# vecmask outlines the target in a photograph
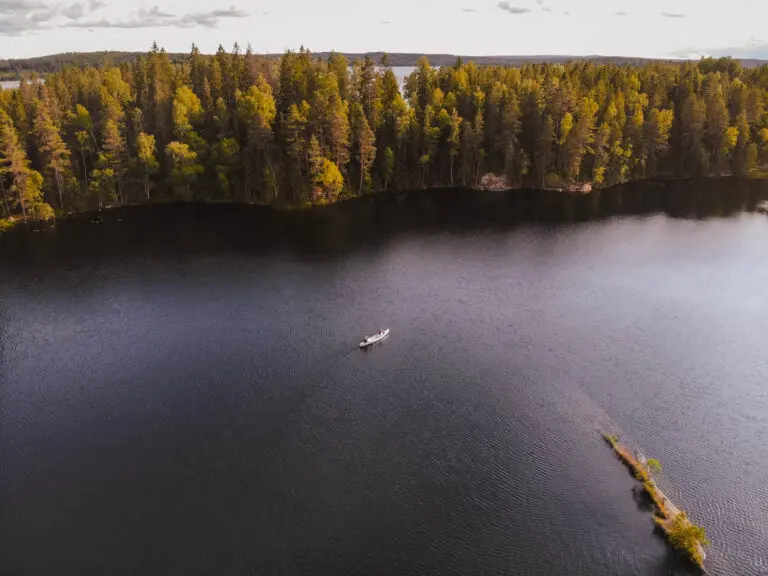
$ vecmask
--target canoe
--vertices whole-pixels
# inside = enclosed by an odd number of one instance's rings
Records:
[[[385,329],[379,331],[373,335],[364,337],[358,346],[361,348],[365,348],[374,344],[384,339],[389,335],[390,331],[389,329]]]

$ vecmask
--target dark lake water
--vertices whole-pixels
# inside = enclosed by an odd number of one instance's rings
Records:
[[[579,198],[540,193],[493,194],[444,192],[382,197],[300,214],[226,206],[155,206],[61,221],[54,231],[0,235],[0,570],[1,574],[326,575],[457,574],[660,575],[689,573],[654,532],[652,519],[632,495],[636,483],[599,437],[599,430],[614,431],[664,464],[659,483],[711,535],[708,566],[715,575],[768,575],[768,216],[755,212],[764,185],[722,181],[661,187],[639,185]],[[390,340],[366,352],[356,349],[359,337],[380,327],[392,329]]]

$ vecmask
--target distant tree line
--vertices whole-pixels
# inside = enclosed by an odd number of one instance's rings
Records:
[[[84,67],[117,66],[134,61],[144,54],[137,52],[101,51],[99,52],[72,52],[20,59],[0,59],[0,80],[17,79],[36,74],[44,74],[56,72],[69,67]],[[522,66],[528,64],[555,63],[567,63],[572,61],[587,60],[600,64],[609,64],[641,66],[655,60],[627,57],[607,57],[597,56],[589,57],[567,56],[470,56],[463,59],[473,61],[479,65],[489,65]],[[424,55],[420,53],[389,53],[388,57],[392,66],[399,67],[414,67]],[[433,66],[449,66],[455,63],[459,56],[448,54],[430,54],[425,55]],[[380,52],[346,53],[344,55],[349,61],[362,60],[369,57],[378,63],[385,54]],[[757,60],[741,59],[737,61],[748,67],[761,66],[765,61]],[[180,62],[188,59],[189,54],[169,53],[169,58],[174,62]],[[326,59],[331,55],[327,52],[320,52],[314,56]],[[280,58],[282,54],[267,54],[269,58]]]
[[[148,54],[116,66],[69,68],[46,75],[45,83],[23,82],[19,89],[0,92],[0,217],[48,218],[56,211],[77,211],[112,205],[169,199],[253,202],[295,206],[322,204],[377,191],[426,187],[475,186],[484,173],[503,174],[510,186],[553,187],[583,180],[606,186],[641,178],[746,174],[768,161],[767,66],[745,70],[737,61],[726,59],[677,64],[654,62],[639,66],[577,62],[566,64],[533,64],[520,67],[480,66],[470,62],[434,68],[423,58],[401,88],[385,54],[379,63],[368,57],[351,63],[340,53],[320,58],[303,49],[275,59],[235,49],[205,56],[194,47],[188,57],[173,59],[155,44]]]

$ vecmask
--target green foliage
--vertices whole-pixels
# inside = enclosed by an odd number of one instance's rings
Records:
[[[142,170],[142,174],[145,190],[146,199],[150,200],[150,192],[151,188],[150,177],[158,172],[159,168],[159,164],[156,158],[156,140],[154,136],[141,132],[137,136],[137,160]]]
[[[698,546],[709,546],[710,543],[703,528],[690,522],[685,513],[681,512],[673,520],[671,525],[667,531],[668,538],[673,547],[677,549],[685,552],[695,561],[701,564],[703,560]]]
[[[637,66],[580,62],[510,67],[457,62],[434,69],[424,57],[401,89],[386,59],[382,69],[369,57],[351,63],[340,53],[320,58],[304,49],[274,59],[222,48],[213,56],[202,55],[195,46],[189,56],[170,55],[155,44],[145,56],[118,63],[51,70],[44,84],[23,81],[19,89],[1,93],[0,112],[17,134],[8,155],[0,153],[3,200],[0,216],[23,215],[35,204],[26,197],[25,169],[43,174],[41,199],[60,210],[79,210],[110,203],[142,202],[155,197],[222,199],[298,205],[327,202],[371,192],[427,186],[476,185],[485,173],[505,174],[510,186],[565,188],[576,182],[590,181],[599,188],[634,179],[733,174],[742,176],[763,174],[768,164],[768,67],[744,69],[730,59],[706,59],[697,64],[652,62]],[[78,64],[87,65],[87,57],[71,56]]]
[[[203,113],[203,109],[200,101],[196,94],[187,86],[180,86],[176,91],[172,107],[172,116],[174,131],[178,138],[184,140],[186,135],[193,130],[193,125],[200,121]]]
[[[21,143],[16,129],[10,117],[0,109],[0,178],[2,182],[3,206],[10,205],[17,206],[21,209],[23,220],[46,220],[54,217],[53,209],[43,200],[43,176],[37,171],[30,168],[26,153]]]
[[[614,446],[619,442],[620,438],[618,434],[611,434],[603,433],[603,438],[612,446]]]
[[[191,184],[197,181],[198,177],[203,173],[203,167],[197,163],[197,153],[191,150],[187,144],[176,141],[169,143],[165,149],[165,153],[171,165],[171,169],[168,178],[170,184],[176,191],[178,195],[185,199],[191,199]]]
[[[343,187],[344,181],[343,177],[337,166],[331,161],[327,159],[323,159],[322,167],[316,179],[316,183],[321,189],[326,201],[332,202],[336,200]]]
[[[396,162],[395,158],[395,154],[391,147],[388,146],[384,149],[381,173],[383,181],[383,187],[386,189],[391,181],[395,173]]]
[[[662,467],[659,461],[655,459],[652,458],[647,460],[647,466],[650,472],[655,473],[661,473],[662,469]]]

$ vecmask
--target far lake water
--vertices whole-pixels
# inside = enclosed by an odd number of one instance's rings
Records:
[[[412,73],[415,69],[415,67],[401,66],[394,66],[392,69],[401,87],[408,75]],[[5,80],[0,82],[0,88],[5,89],[14,89],[18,88],[20,84],[20,80]]]
[[[392,69],[397,79],[400,86],[402,87],[406,79],[416,68],[412,66],[399,66],[397,67],[393,66]]]
[[[0,234],[0,560],[3,574],[174,575],[661,575],[690,573],[653,531],[652,518],[633,497],[637,484],[600,438],[599,430],[617,431],[625,442],[662,461],[661,486],[707,530],[713,542],[707,563],[712,575],[749,576],[768,575],[768,217],[754,209],[767,196],[765,183],[717,182],[659,187],[642,184],[581,197],[536,192],[484,193],[452,191],[383,196],[298,214],[232,206],[167,205],[129,209],[61,221],[53,231]],[[391,338],[367,352],[357,349],[359,338],[381,327],[391,328]]]

